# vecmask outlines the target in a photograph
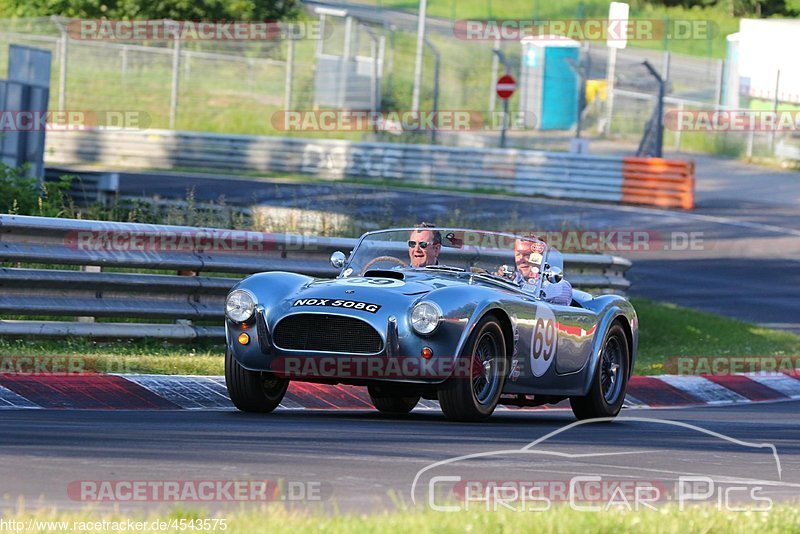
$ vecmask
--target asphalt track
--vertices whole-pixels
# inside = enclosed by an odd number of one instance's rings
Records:
[[[625,410],[617,422],[583,424],[552,436],[530,449],[543,454],[517,454],[523,446],[575,422],[570,411],[500,412],[485,424],[449,424],[436,412],[419,412],[399,421],[384,418],[372,411],[282,411],[264,417],[229,411],[94,411],[4,410],[0,447],[0,493],[3,507],[15,507],[20,497],[30,506],[40,502],[65,508],[85,506],[66,492],[71,482],[83,480],[280,480],[321,486],[324,500],[298,500],[295,506],[370,512],[410,502],[414,477],[425,467],[460,455],[507,451],[477,460],[444,464],[422,474],[415,495],[423,504],[432,474],[457,475],[469,480],[568,480],[575,475],[599,475],[616,479],[672,482],[684,475],[709,476],[719,484],[739,484],[781,501],[800,498],[800,400],[762,404],[647,410]],[[655,245],[644,251],[608,251],[634,260],[632,293],[800,332],[800,218],[796,176],[764,171],[747,174],[726,167],[712,180],[698,180],[698,209],[689,213],[617,205],[328,183],[314,184],[224,176],[201,176],[176,173],[122,173],[121,194],[183,199],[191,187],[198,200],[224,199],[232,205],[289,207],[347,214],[361,222],[404,225],[423,220],[447,224],[456,219],[471,226],[503,230],[558,230],[567,220],[570,228],[653,232]],[[691,250],[669,245],[671,237],[692,232],[702,237],[702,245]],[[161,506],[165,503],[100,503],[122,509]],[[241,504],[216,502],[203,504],[207,509]],[[762,445],[774,444],[776,455]],[[629,420],[625,418],[651,418],[658,421]]]
[[[267,415],[252,415],[231,411],[87,411],[13,410],[2,412],[3,431],[0,435],[0,492],[3,508],[16,507],[21,496],[28,508],[44,503],[65,509],[82,507],[86,504],[67,495],[70,482],[89,480],[278,480],[318,487],[323,500],[291,501],[292,506],[365,512],[394,508],[398,502],[411,504],[411,489],[417,472],[429,465],[460,455],[518,449],[575,421],[570,411],[555,410],[496,414],[485,424],[459,424],[446,422],[440,413],[419,412],[401,420],[386,419],[372,411],[304,412],[283,411]],[[775,500],[793,500],[800,497],[800,426],[796,423],[800,400],[779,403],[662,410],[623,410],[621,418],[650,418],[657,421],[623,420],[577,426],[537,444],[536,451],[557,451],[561,456],[505,453],[486,457],[477,462],[446,465],[424,473],[416,490],[417,503],[424,506],[427,482],[433,474],[457,475],[470,480],[565,480],[572,476],[596,474],[611,479],[670,481],[684,475],[709,476],[722,487],[724,482],[761,486],[763,494]],[[162,503],[97,503],[98,508],[118,507],[125,510],[169,506]],[[780,464],[780,474],[770,449],[747,447],[743,443],[774,444]],[[202,507],[213,510],[242,503],[202,503]],[[664,420],[696,425],[699,429],[663,424]],[[699,428],[721,435],[704,434]],[[619,455],[591,456],[611,452]]]
[[[355,185],[338,183],[300,183],[287,181],[174,173],[123,173],[119,181],[122,195],[184,199],[191,188],[198,200],[216,200],[223,196],[230,205],[291,207],[351,216],[359,222],[377,227],[409,225],[421,220],[447,225],[454,222],[483,229],[520,231],[557,231],[563,228],[623,232],[648,232],[650,245],[646,250],[605,250],[610,253],[633,259],[634,267],[628,274],[633,284],[631,294],[674,303],[800,333],[800,212],[796,209],[800,198],[800,176],[768,170],[760,174],[735,174],[741,165],[723,169],[731,179],[717,178],[714,186],[698,182],[698,208],[691,212],[562,200]],[[755,182],[760,182],[763,193],[758,197]],[[693,247],[686,238],[693,235],[697,238]],[[705,164],[716,169],[717,161]]]

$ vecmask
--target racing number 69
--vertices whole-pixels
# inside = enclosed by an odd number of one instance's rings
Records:
[[[536,322],[533,339],[533,351],[534,358],[542,357],[545,361],[549,361],[553,354],[555,347],[555,333],[554,322],[548,319],[538,318]]]

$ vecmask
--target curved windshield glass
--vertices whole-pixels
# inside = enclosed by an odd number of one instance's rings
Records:
[[[539,239],[492,232],[428,227],[376,231],[364,235],[354,250],[342,272],[341,277],[361,276],[372,270],[423,270],[469,274],[476,275],[486,280],[515,285],[527,291],[534,291],[538,285],[546,251],[546,244]]]

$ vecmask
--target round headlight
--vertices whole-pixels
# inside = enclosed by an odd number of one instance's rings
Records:
[[[414,330],[419,334],[424,335],[428,335],[434,332],[437,328],[442,318],[442,311],[435,303],[429,302],[420,302],[411,310],[411,324]]]
[[[249,319],[253,315],[255,307],[255,301],[253,297],[248,291],[242,290],[233,290],[228,296],[226,300],[226,313],[227,317],[236,322],[243,322]]]

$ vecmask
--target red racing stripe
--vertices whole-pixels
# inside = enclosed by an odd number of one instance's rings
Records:
[[[688,394],[663,381],[653,377],[643,376],[632,376],[629,382],[628,391],[632,396],[650,406],[671,406],[693,404],[704,404],[703,401]]]
[[[291,381],[286,396],[290,399],[304,408],[309,409],[337,409],[336,405],[326,399],[327,396],[324,391],[320,391],[320,388],[327,388],[332,386],[319,385],[307,382],[299,382]]]
[[[10,390],[44,408],[55,409],[120,409],[141,410],[164,409],[181,409],[177,405],[120,376],[99,374],[65,375],[36,375],[2,374],[0,378],[0,384]]]
[[[787,399],[788,397],[782,393],[757,382],[744,375],[701,375],[706,379],[733,391],[753,401],[761,401]]]

